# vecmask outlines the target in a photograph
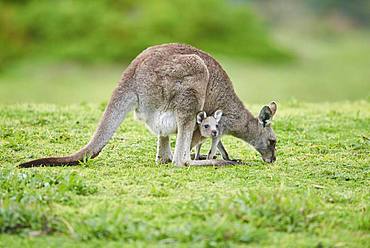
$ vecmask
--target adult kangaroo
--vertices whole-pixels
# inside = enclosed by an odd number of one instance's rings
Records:
[[[212,114],[219,109],[223,111],[223,117],[219,124],[220,133],[234,136],[248,142],[261,154],[264,161],[269,162],[275,162],[275,149],[276,137],[270,125],[271,120],[277,109],[276,103],[273,102],[263,107],[258,118],[254,117],[245,107],[234,91],[231,81],[226,73],[218,62],[208,54],[191,46],[182,44],[164,44],[147,48],[135,58],[123,73],[118,85],[114,91],[101,120],[90,142],[78,152],[68,156],[43,158],[20,164],[19,167],[30,167],[44,165],[54,166],[63,165],[75,165],[85,158],[93,158],[97,156],[110,139],[125,117],[127,113],[134,109],[138,118],[146,123],[149,129],[158,137],[156,161],[164,163],[172,161],[176,166],[193,165],[219,165],[228,164],[229,161],[209,160],[190,160],[190,149],[197,144],[202,137],[199,132],[195,129],[197,113],[201,111]],[[169,135],[177,132],[175,151],[173,156],[170,148]]]

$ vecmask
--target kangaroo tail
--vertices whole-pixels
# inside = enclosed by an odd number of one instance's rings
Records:
[[[127,86],[126,82],[120,82],[120,83],[113,93],[109,103],[106,108],[102,118],[92,138],[88,144],[80,150],[72,155],[61,157],[50,157],[33,160],[19,165],[19,167],[24,168],[40,166],[50,166],[73,165],[79,164],[84,158],[93,158],[97,156],[111,138],[116,130],[124,119],[127,113],[133,108],[137,101],[137,95]]]

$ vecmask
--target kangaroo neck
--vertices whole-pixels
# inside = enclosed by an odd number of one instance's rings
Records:
[[[233,108],[228,111],[225,115],[227,118],[224,119],[225,123],[224,133],[229,134],[233,136],[241,139],[251,144],[253,144],[256,136],[259,132],[259,128],[258,121],[248,109],[244,107],[243,103],[238,99],[233,107]]]

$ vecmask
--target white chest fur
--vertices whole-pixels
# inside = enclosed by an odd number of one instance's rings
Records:
[[[177,129],[177,127],[175,115],[173,112],[161,112],[153,111],[155,112],[136,113],[137,118],[140,120],[144,121],[148,127],[155,135],[168,136],[168,135],[176,133]]]

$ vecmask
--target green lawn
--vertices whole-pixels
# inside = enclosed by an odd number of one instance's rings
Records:
[[[235,246],[250,245],[256,247],[367,247],[370,240],[370,194],[369,189],[370,105],[368,101],[309,104],[297,101],[287,101],[280,104],[274,125],[278,138],[276,164],[263,163],[256,152],[240,141],[231,137],[224,137],[224,143],[232,157],[242,159],[247,165],[227,167],[176,168],[170,164],[158,166],[154,163],[156,140],[145,128],[143,124],[133,120],[132,115],[126,120],[100,156],[75,167],[20,169],[14,167],[20,162],[43,156],[68,154],[83,146],[92,134],[104,106],[85,104],[64,106],[35,104],[1,105],[0,111],[0,247],[64,247],[89,246],[120,247],[124,244],[144,247],[150,245],[174,247]],[[260,106],[254,105],[250,108],[256,113]]]

